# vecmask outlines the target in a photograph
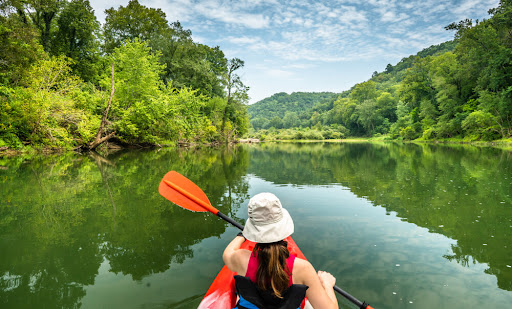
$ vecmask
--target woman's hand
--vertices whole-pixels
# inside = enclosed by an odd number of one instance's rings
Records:
[[[326,290],[332,290],[336,282],[336,278],[329,273],[324,271],[318,271],[318,277],[319,277],[322,284]]]

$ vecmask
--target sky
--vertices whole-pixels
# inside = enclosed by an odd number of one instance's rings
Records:
[[[395,65],[403,58],[416,53],[425,48],[453,39],[455,33],[444,29],[448,24],[469,18],[474,20],[488,18],[487,10],[498,6],[498,0],[345,0],[308,1],[298,0],[240,0],[236,1],[216,0],[138,0],[143,6],[163,9],[169,22],[180,21],[184,29],[191,29],[194,41],[213,47],[219,46],[228,59],[236,57],[245,61],[244,69],[237,71],[246,85],[250,87],[249,94],[251,104],[279,92],[319,92],[326,91],[339,93],[349,89],[354,85],[368,80],[375,71],[382,72],[388,63]],[[128,5],[129,0],[89,0],[98,19],[102,24],[105,18],[104,9]]]

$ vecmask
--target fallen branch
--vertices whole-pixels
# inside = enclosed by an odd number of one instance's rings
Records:
[[[111,92],[106,109],[105,110],[101,123],[96,136],[95,140],[89,144],[89,149],[93,150],[101,144],[109,139],[115,135],[115,132],[111,132],[111,133],[102,138],[101,136],[104,130],[107,123],[107,118],[109,111],[113,98],[115,90],[114,83],[114,63],[112,63],[111,84]]]

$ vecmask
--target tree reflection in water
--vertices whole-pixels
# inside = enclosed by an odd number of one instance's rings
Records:
[[[109,260],[110,272],[128,275],[138,281],[149,275],[166,271],[175,263],[182,263],[195,254],[190,247],[208,237],[221,235],[228,225],[205,213],[192,213],[173,205],[158,194],[158,184],[167,171],[176,170],[193,180],[205,191],[213,205],[223,212],[232,216],[247,195],[248,185],[244,179],[249,161],[248,153],[244,148],[233,147],[224,149],[188,149],[149,151],[120,151],[106,155],[92,154],[80,156],[75,154],[3,159],[0,174],[2,185],[0,189],[3,204],[0,210],[0,308],[32,308],[37,307],[66,308],[79,306],[85,294],[84,286],[93,284],[103,260]]]

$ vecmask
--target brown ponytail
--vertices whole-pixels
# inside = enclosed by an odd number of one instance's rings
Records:
[[[286,261],[289,257],[289,253],[286,240],[277,242],[264,244],[265,243],[256,243],[254,251],[257,257],[259,265],[257,271],[257,286],[263,290],[267,290],[272,289],[274,295],[279,298],[282,298],[282,293],[289,287],[289,279],[291,274]]]

